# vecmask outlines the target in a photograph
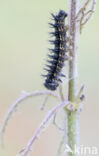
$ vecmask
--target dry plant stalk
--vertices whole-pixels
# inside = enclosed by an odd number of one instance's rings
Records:
[[[68,99],[67,101],[63,93],[62,86],[59,87],[59,93],[56,93],[52,91],[36,91],[31,93],[23,92],[22,93],[22,94],[15,102],[11,107],[5,117],[2,125],[0,131],[0,141],[2,145],[3,140],[3,136],[7,125],[9,120],[17,107],[24,101],[35,96],[44,95],[46,95],[45,99],[41,108],[43,110],[47,101],[49,96],[52,96],[56,98],[59,102],[60,103],[56,106],[50,111],[42,122],[33,136],[29,141],[27,145],[21,150],[17,156],[28,156],[31,151],[33,144],[34,146],[35,141],[39,136],[46,125],[51,119],[53,116],[55,121],[56,112],[61,108],[64,108],[65,112],[67,116],[68,127],[68,131],[67,133],[66,129],[62,129],[64,132],[63,138],[57,151],[57,156],[61,156],[62,154],[62,148],[64,144],[65,137],[67,136],[68,140],[68,144],[70,147],[72,151],[74,151],[75,145],[78,145],[79,135],[79,129],[78,131],[79,125],[79,118],[81,107],[81,103],[84,97],[82,93],[83,91],[83,85],[77,95],[77,89],[76,85],[78,72],[77,65],[78,57],[77,59],[78,47],[78,41],[80,32],[84,26],[92,16],[95,11],[96,5],[96,0],[85,0],[85,2],[81,8],[80,9],[79,4],[80,0],[68,0],[69,8],[68,19],[69,17],[69,39],[70,43],[69,44],[69,54],[71,59],[69,61],[69,72],[68,95]],[[71,156],[77,156],[77,153],[74,152],[69,152],[68,155]],[[92,2],[92,6],[91,9],[88,8],[90,2]],[[58,127],[55,122],[53,123]]]
[[[7,125],[9,120],[10,120],[17,107],[24,101],[35,96],[46,95],[52,96],[57,99],[60,100],[60,99],[59,95],[53,92],[49,91],[36,91],[31,93],[24,91],[22,91],[22,93],[20,97],[16,100],[10,108],[5,117],[3,121],[3,123],[0,129],[0,145],[3,146],[3,136]]]
[[[76,156],[79,154],[75,153],[75,145],[78,146],[79,144],[79,113],[79,109],[76,109],[75,111],[74,105],[76,101],[76,96],[77,90],[76,86],[78,71],[77,65],[78,57],[77,59],[78,48],[79,42],[78,44],[79,34],[80,33],[79,29],[79,27],[81,31],[82,25],[86,24],[89,19],[90,19],[94,11],[95,6],[96,4],[95,0],[92,0],[93,2],[92,7],[90,12],[91,12],[90,16],[85,20],[86,22],[82,23],[83,19],[85,18],[86,14],[84,14],[84,12],[86,9],[88,5],[91,0],[89,0],[85,1],[85,3],[83,7],[79,10],[79,0],[70,0],[68,1],[69,5],[69,21],[70,39],[70,47],[71,47],[70,51],[70,55],[72,58],[73,59],[69,61],[69,76],[70,82],[69,80],[68,96],[68,100],[71,101],[69,109],[66,108],[68,107],[65,107],[67,115],[68,123],[68,144],[71,149],[73,152],[68,153],[69,156]],[[80,20],[78,20],[80,15],[83,11],[83,15],[82,13]]]

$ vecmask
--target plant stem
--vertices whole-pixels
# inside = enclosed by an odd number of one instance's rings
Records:
[[[68,155],[71,156],[77,156],[77,153],[75,151],[75,147],[78,147],[78,138],[79,126],[78,128],[79,124],[78,126],[79,121],[78,118],[79,114],[77,112],[73,111],[70,112],[68,109],[67,113],[67,117],[68,127],[68,146],[70,147],[71,151],[70,152],[68,151],[69,152]]]
[[[72,58],[73,59],[69,61],[69,92],[68,96],[70,97],[68,97],[70,101],[74,102],[75,100],[76,84],[77,72],[78,71],[77,66],[77,58],[78,44],[79,30],[79,26],[75,19],[78,11],[78,6],[79,8],[78,1],[80,0],[69,0],[69,20],[70,36],[70,46],[71,50],[70,51],[70,55]]]
[[[79,0],[69,0],[69,21],[70,37],[70,57],[72,57],[72,60],[69,61],[69,79],[68,96],[68,100],[72,102],[71,103],[75,102],[76,96],[76,89],[77,73],[77,58],[78,44],[79,30],[79,26],[75,19],[76,19],[76,17],[79,7],[79,3],[78,5]],[[70,148],[71,148],[73,152],[74,151],[75,145],[78,145],[78,122],[77,124],[78,120],[78,115],[79,115],[77,111],[74,111],[71,107],[71,110],[69,110],[65,109],[67,114],[68,131],[68,144]],[[77,153],[74,152],[72,154],[70,151],[69,156],[77,156]]]

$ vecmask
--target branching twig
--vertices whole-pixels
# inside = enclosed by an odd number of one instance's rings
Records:
[[[36,139],[37,141],[37,139],[41,133],[43,129],[48,122],[55,114],[59,109],[65,106],[70,102],[68,101],[64,101],[66,102],[63,102],[60,104],[54,107],[45,118],[42,123],[41,123],[39,127],[32,138],[30,140],[24,149],[22,150],[21,151],[17,156],[28,156],[29,152],[31,151],[31,147],[32,147],[35,141]]]
[[[14,102],[16,103],[13,103],[13,104],[10,108],[4,119],[3,123],[0,130],[0,144],[3,145],[3,135],[4,133],[9,120],[14,112],[16,108],[17,106],[18,108],[18,105],[27,99],[31,98],[35,96],[42,95],[49,95],[54,97],[60,99],[59,95],[51,91],[37,91],[30,93],[23,91],[21,96]]]
[[[90,2],[90,0],[89,0],[85,1],[85,2],[79,11],[76,16],[76,21],[80,16],[80,15],[84,14],[84,12],[87,8],[87,7]]]
[[[96,7],[96,0],[87,0],[80,10],[79,11],[76,17],[76,19],[79,23],[80,21],[80,33],[83,27],[90,19],[95,11]],[[88,7],[88,6],[91,1],[92,1],[92,5],[91,9],[90,9],[87,11],[86,11]]]
[[[82,20],[82,26],[84,26],[90,19],[95,11],[96,8],[96,0],[93,0],[93,3],[92,3],[92,8],[85,14],[85,18],[88,15],[88,17],[84,20],[84,16]],[[83,21],[85,21],[83,22]],[[89,15],[88,14],[89,14]]]

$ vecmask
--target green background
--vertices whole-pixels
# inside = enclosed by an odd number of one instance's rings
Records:
[[[54,0],[56,1],[50,0],[9,0],[0,1],[0,123],[2,123],[4,116],[8,110],[11,105],[20,94],[22,90],[29,91],[29,92],[37,90],[46,90],[43,86],[43,79],[41,76],[46,59],[46,55],[48,51],[49,44],[48,42],[49,36],[48,32],[50,31],[48,24],[51,20],[50,19],[50,13],[52,12],[56,13],[60,9],[67,10],[67,5],[66,0]],[[86,146],[99,146],[99,81],[99,4],[97,4],[97,9],[95,13],[94,17],[85,27],[80,37],[79,44],[79,54],[78,68],[79,66],[78,90],[83,83],[85,86],[85,94],[86,98],[84,104],[83,112],[81,113],[80,136],[81,134],[80,144]],[[6,130],[4,139],[5,145],[5,149],[0,148],[0,156],[14,156],[23,148],[34,133],[40,122],[41,122],[48,110],[52,108],[56,103],[51,97],[44,111],[40,111],[40,105],[44,98],[42,97],[36,97],[27,101],[21,105],[18,109],[17,113],[15,113],[9,123]],[[61,138],[61,134],[52,124],[35,144],[35,148],[31,154],[31,156],[40,156],[38,155],[47,156],[55,156],[57,148]]]

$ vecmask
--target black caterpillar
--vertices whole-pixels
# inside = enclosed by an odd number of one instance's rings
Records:
[[[51,14],[55,22],[53,23],[55,24],[49,23],[51,26],[52,27],[53,27],[55,31],[50,33],[51,34],[55,37],[55,40],[53,40],[49,41],[53,44],[54,44],[54,49],[48,49],[51,51],[51,55],[49,55],[47,56],[51,59],[47,61],[49,64],[50,65],[45,65],[49,68],[48,69],[44,69],[48,72],[47,75],[42,75],[45,77],[46,77],[44,85],[47,89],[52,90],[56,90],[59,85],[59,82],[62,82],[60,78],[61,76],[65,77],[65,75],[61,73],[61,71],[64,65],[64,62],[67,58],[66,53],[67,49],[66,44],[66,33],[65,18],[67,17],[67,13],[65,11],[61,10],[60,10],[58,14],[56,16],[53,14]]]

